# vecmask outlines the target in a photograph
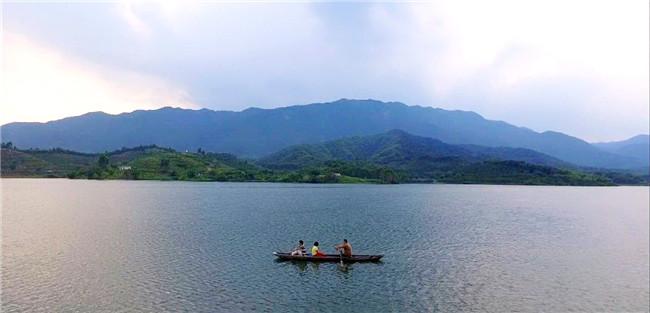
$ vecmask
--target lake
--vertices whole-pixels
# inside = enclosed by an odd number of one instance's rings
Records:
[[[252,183],[210,183],[131,181],[94,181],[51,179],[2,179],[2,312],[116,312],[149,311],[229,312],[250,311],[342,312],[435,311],[444,312],[565,311],[649,311],[649,187],[581,187],[449,185],[323,185]],[[316,239],[327,253],[343,238],[349,239],[356,254],[384,254],[383,263],[350,265],[277,262],[271,252],[291,249],[299,238],[305,240],[308,249]]]

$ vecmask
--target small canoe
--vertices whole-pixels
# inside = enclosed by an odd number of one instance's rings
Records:
[[[313,256],[309,255],[299,256],[291,255],[290,253],[282,252],[272,252],[276,257],[281,260],[305,261],[314,262],[340,262],[341,258],[339,255],[331,254],[324,256]],[[343,257],[343,262],[347,263],[362,262],[378,262],[384,255],[353,255],[350,257]]]

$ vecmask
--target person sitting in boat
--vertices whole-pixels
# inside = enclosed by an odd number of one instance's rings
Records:
[[[291,253],[292,256],[302,256],[306,254],[306,251],[303,240],[299,240],[298,246],[295,248],[294,249]]]
[[[351,257],[352,255],[352,248],[350,244],[347,239],[343,239],[343,243],[335,246],[336,250],[340,253],[342,252],[343,255],[347,257]]]
[[[312,249],[311,247],[311,252],[312,256],[318,256],[318,257],[322,256],[326,256],[326,254],[322,253],[319,249],[319,244],[317,240],[316,242],[314,242]]]

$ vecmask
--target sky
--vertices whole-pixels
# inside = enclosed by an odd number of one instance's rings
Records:
[[[2,7],[2,67],[0,124],[16,121],[47,121],[94,111],[117,113],[168,106],[222,110],[240,110],[250,107],[269,108],[350,98],[402,102],[407,104],[474,111],[489,119],[501,120],[538,131],[560,131],[590,141],[620,140],[649,131],[649,5],[647,0],[604,1],[551,0],[537,1],[459,1],[417,2],[253,2],[131,1],[86,3],[78,2],[3,2]]]

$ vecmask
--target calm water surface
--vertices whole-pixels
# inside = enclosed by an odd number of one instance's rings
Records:
[[[379,311],[486,311],[490,312],[575,311],[648,311],[649,301],[649,189],[645,187],[554,187],[437,185],[315,185],[277,184],[100,181],[2,179],[2,312],[76,312],[189,311],[193,312],[286,311],[372,312]],[[350,239],[356,253],[385,254],[381,264],[355,264],[343,269],[336,264],[311,264],[274,261],[273,250],[287,250],[300,238],[310,243],[317,239],[327,251],[343,237]]]

